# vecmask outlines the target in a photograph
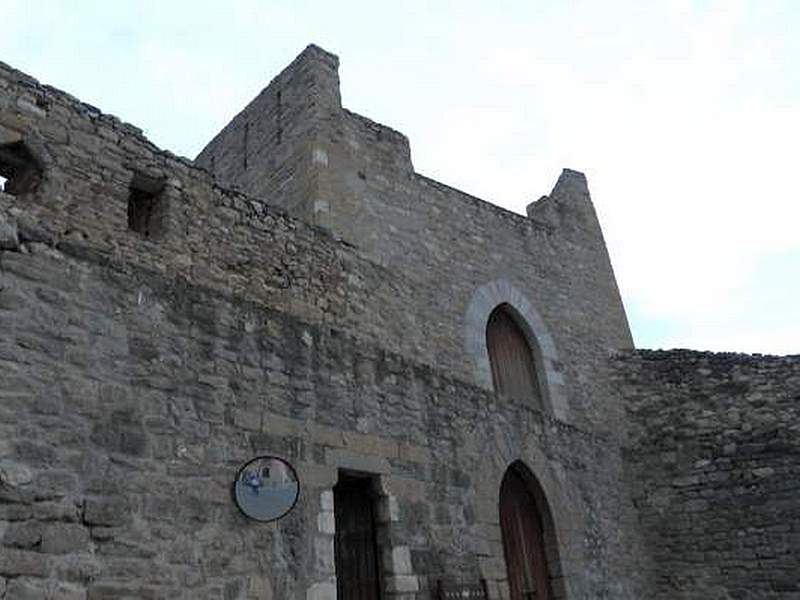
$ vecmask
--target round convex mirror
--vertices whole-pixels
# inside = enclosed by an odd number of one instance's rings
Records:
[[[271,521],[286,515],[294,506],[299,496],[299,482],[293,467],[283,459],[269,456],[261,456],[251,460],[240,469],[234,483],[234,495],[237,506],[246,516],[259,521]]]

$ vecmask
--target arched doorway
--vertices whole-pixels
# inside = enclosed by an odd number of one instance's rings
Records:
[[[510,593],[510,600],[554,600],[552,580],[554,561],[548,554],[547,536],[552,534],[552,524],[544,495],[535,479],[521,463],[515,463],[508,468],[502,480],[500,492],[500,519],[504,552],[507,568]]]

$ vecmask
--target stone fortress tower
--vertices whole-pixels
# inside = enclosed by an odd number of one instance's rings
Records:
[[[155,148],[137,129],[0,63],[0,354],[0,597],[13,598],[431,599],[441,597],[608,599],[800,598],[797,404],[800,399],[800,359],[681,351],[636,351],[585,178],[565,169],[549,195],[530,205],[525,218],[415,173],[406,137],[341,107],[336,56],[310,45],[190,162]],[[236,509],[229,490],[238,467],[259,454],[285,458],[297,471],[302,493],[293,511],[272,524],[249,521]]]

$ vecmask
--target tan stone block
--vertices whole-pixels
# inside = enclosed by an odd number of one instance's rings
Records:
[[[363,434],[352,432],[344,432],[343,436],[344,440],[344,444],[348,449],[365,454],[376,455],[388,458],[397,458],[398,454],[398,447],[396,442],[391,439],[378,436]]]
[[[261,428],[261,413],[256,411],[234,410],[233,417],[234,425],[239,428],[252,431],[259,431]]]
[[[386,494],[417,501],[426,500],[428,486],[426,482],[412,479],[387,477],[381,479],[382,488]]]
[[[8,144],[20,141],[22,137],[21,133],[0,125],[0,144]]]
[[[338,479],[338,473],[336,468],[329,465],[319,465],[311,463],[299,463],[295,465],[297,470],[301,488],[301,494],[308,490],[321,488],[330,489],[335,485]]]
[[[343,431],[319,425],[314,425],[312,428],[313,441],[320,444],[337,448],[341,448],[346,445]]]
[[[0,123],[12,129],[22,130],[26,130],[28,127],[29,120],[16,113],[4,112],[0,112]]]
[[[426,464],[431,461],[431,453],[429,449],[425,447],[403,443],[398,444],[398,455],[401,460]]]
[[[362,454],[343,449],[334,449],[328,448],[326,451],[326,463],[334,467],[372,474],[389,474],[391,471],[391,466],[385,458],[378,456]]]
[[[289,436],[294,436],[300,434],[303,430],[303,422],[301,421],[289,418],[266,411],[263,415],[263,431],[276,435]]]

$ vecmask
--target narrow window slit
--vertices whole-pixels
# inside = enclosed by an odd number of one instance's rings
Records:
[[[128,200],[128,228],[147,238],[158,237],[162,232],[165,211],[164,207],[165,203],[163,198],[165,185],[164,178],[156,178],[137,173],[130,184]]]

